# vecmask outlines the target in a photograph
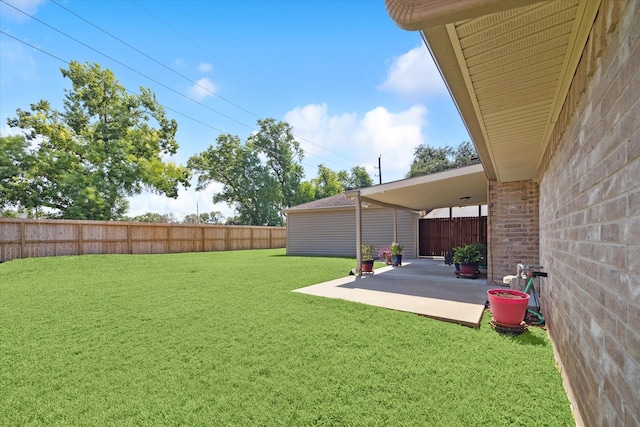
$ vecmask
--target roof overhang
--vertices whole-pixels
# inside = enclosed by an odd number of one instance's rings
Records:
[[[385,0],[388,14],[401,28],[420,31],[450,91],[482,161],[488,178],[504,182],[525,180],[537,178],[542,160],[600,5],[600,0],[560,0],[556,1],[518,0]]]
[[[417,211],[428,211],[438,208],[456,206],[481,205],[487,203],[487,177],[481,164],[473,165],[431,174],[365,188],[346,194],[353,196],[359,191],[361,200],[382,206],[402,208]]]

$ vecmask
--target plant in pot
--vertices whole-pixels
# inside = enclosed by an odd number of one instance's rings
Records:
[[[389,246],[383,246],[378,249],[377,255],[378,253],[378,259],[385,262],[388,265],[392,264],[392,255],[391,250]]]
[[[461,274],[470,275],[475,274],[478,268],[480,260],[482,259],[482,254],[475,244],[474,244],[454,248],[453,262],[459,265]]]
[[[491,309],[493,318],[496,323],[511,326],[519,326],[524,319],[530,298],[528,293],[510,289],[491,289],[487,291],[489,304]]]
[[[373,251],[375,250],[375,246],[363,244],[361,246],[361,271],[364,273],[373,273],[373,266],[374,262],[373,255]]]
[[[482,273],[486,273],[488,259],[487,254],[487,247],[485,243],[480,242],[472,244],[480,251],[481,258],[479,262],[478,270]]]
[[[403,245],[396,242],[393,242],[390,247],[392,256],[392,264],[395,266],[400,266],[402,265],[402,261]]]

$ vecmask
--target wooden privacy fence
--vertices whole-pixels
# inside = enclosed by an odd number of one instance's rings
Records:
[[[419,223],[419,228],[420,256],[443,256],[454,247],[462,246],[465,244],[481,242],[487,243],[487,216],[482,217],[467,217],[445,218],[421,219]]]
[[[282,248],[286,246],[286,228],[278,227],[177,224],[59,220],[36,220],[0,218],[0,262],[18,258],[92,254],[149,254],[221,251],[248,249]]]

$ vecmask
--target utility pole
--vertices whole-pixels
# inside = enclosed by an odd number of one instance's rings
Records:
[[[377,175],[379,178],[379,184],[382,184],[381,166],[381,156],[379,156],[378,161],[378,166],[373,168],[378,169],[378,171],[379,171]]]

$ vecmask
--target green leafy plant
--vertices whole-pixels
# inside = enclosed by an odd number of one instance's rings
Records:
[[[362,260],[365,261],[373,260],[373,253],[375,250],[375,246],[372,245],[362,244],[361,247]]]
[[[454,248],[454,254],[453,259],[454,263],[463,264],[468,264],[478,262],[482,259],[482,255],[480,250],[476,244],[468,244],[461,247]]]
[[[485,243],[479,242],[477,243],[473,243],[472,245],[476,247],[480,253],[481,257],[480,261],[479,259],[480,265],[481,267],[486,268],[487,264],[487,247]]]
[[[390,248],[393,255],[402,255],[404,245],[400,244],[396,242],[393,242]]]

